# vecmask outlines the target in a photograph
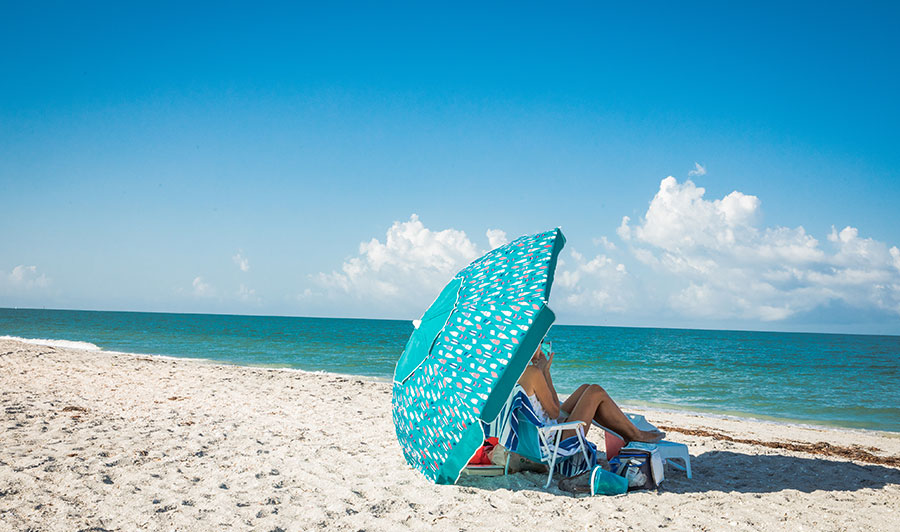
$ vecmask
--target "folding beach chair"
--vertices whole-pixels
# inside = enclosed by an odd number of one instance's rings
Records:
[[[487,437],[497,437],[504,448],[530,460],[549,465],[549,472],[545,488],[550,486],[554,472],[565,476],[572,476],[592,469],[596,462],[596,447],[584,438],[584,422],[580,421],[557,423],[542,423],[535,413],[531,403],[521,386],[516,384],[507,402],[493,422],[482,424]],[[576,430],[576,435],[561,441],[561,433],[566,430]],[[508,475],[509,455],[503,472]]]

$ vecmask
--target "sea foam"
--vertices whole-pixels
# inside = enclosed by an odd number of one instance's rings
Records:
[[[100,347],[92,343],[88,342],[51,339],[40,339],[24,338],[12,336],[0,336],[0,339],[7,340],[14,340],[30,344],[65,348],[92,351],[101,351]]]

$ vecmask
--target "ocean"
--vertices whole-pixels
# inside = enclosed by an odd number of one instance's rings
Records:
[[[554,325],[549,335],[556,353],[553,366],[554,381],[560,393],[568,393],[584,382],[601,384],[621,404],[797,423],[900,432],[900,336],[884,336],[602,327]],[[412,329],[411,321],[190,314],[20,309],[0,309],[0,336],[46,341],[72,347],[209,360],[240,365],[291,368],[366,376],[391,380],[394,366]]]

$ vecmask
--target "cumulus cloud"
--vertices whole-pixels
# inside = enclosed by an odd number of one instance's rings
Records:
[[[615,243],[603,235],[592,240],[593,250],[583,253],[577,242],[570,241],[558,264],[551,303],[562,319],[594,322],[609,320],[638,324],[694,319],[697,326],[713,326],[717,323],[775,322],[808,316],[828,308],[852,308],[894,317],[900,315],[900,248],[863,236],[855,227],[834,228],[819,240],[804,228],[761,225],[761,198],[736,190],[719,198],[711,198],[690,179],[680,183],[672,176],[662,180],[645,213],[634,220],[625,215],[615,232],[621,240]],[[358,251],[333,271],[317,273],[296,300],[308,308],[325,305],[358,315],[418,317],[453,274],[484,252],[462,231],[451,229],[435,230],[427,228],[414,213],[407,221],[395,221],[382,237],[360,243]],[[508,241],[507,235],[496,228],[485,232],[489,250]]]
[[[487,229],[486,234],[489,243],[490,249],[494,249],[501,246],[506,244],[508,241],[506,232],[498,229]]]
[[[213,296],[215,292],[213,288],[209,283],[204,280],[202,276],[198,276],[194,278],[192,283],[193,295],[200,297],[208,297]]]
[[[560,261],[553,285],[553,306],[564,310],[577,309],[581,312],[595,310],[602,310],[620,312],[628,308],[633,298],[632,288],[626,283],[628,272],[625,265],[604,254],[599,254],[591,258],[587,258],[575,249],[571,248],[564,260]]]
[[[605,236],[598,237],[593,240],[594,244],[598,246],[602,246],[604,248],[609,251],[615,251],[617,248],[617,246]]]
[[[697,162],[694,162],[694,169],[689,171],[688,174],[690,176],[704,176],[707,172],[706,168]]]
[[[622,220],[619,226],[616,230],[617,233],[621,239],[627,241],[631,239],[631,229],[629,225],[631,220],[629,216],[623,216]]]
[[[659,191],[653,199],[644,218],[644,223],[633,228],[629,226],[629,218],[624,216],[619,235],[635,236],[637,240],[654,245],[668,251],[696,248],[707,248],[720,249],[734,244],[740,239],[746,239],[749,233],[756,232],[752,224],[760,203],[758,198],[735,191],[720,200],[709,201],[704,199],[705,190],[690,181],[680,184],[671,176],[661,182]]]
[[[855,307],[876,308],[900,315],[900,251],[872,239],[860,237],[857,228],[832,229],[828,239],[830,246],[825,247],[802,227],[757,227],[761,201],[755,196],[735,191],[720,199],[705,199],[705,190],[689,180],[679,184],[672,176],[663,180],[644,217],[633,226],[628,216],[623,218],[618,234],[631,245],[631,251],[639,261],[652,267],[657,274],[669,276],[674,291],[667,297],[672,309],[695,316],[747,318],[768,321],[782,320],[833,302],[840,302]]]
[[[32,265],[28,266],[24,265],[18,265],[12,269],[10,273],[6,275],[8,281],[13,287],[20,288],[45,288],[50,284],[51,280],[44,273],[39,273],[36,266]]]
[[[247,257],[245,257],[242,250],[239,250],[232,258],[233,262],[237,265],[242,272],[248,272],[250,269],[249,261]]]
[[[420,313],[455,273],[482,253],[463,231],[452,229],[435,231],[425,227],[416,214],[412,214],[409,220],[404,222],[396,221],[387,231],[383,241],[374,238],[359,245],[358,255],[347,259],[338,270],[329,273],[321,272],[313,278],[317,286],[331,296],[345,295],[358,299],[365,299],[405,312]],[[492,230],[487,233],[492,245],[506,237],[502,231]]]

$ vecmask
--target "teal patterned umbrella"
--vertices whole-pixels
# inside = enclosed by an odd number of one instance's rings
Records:
[[[547,232],[521,237],[484,255],[459,272],[425,312],[418,327],[412,334],[396,366],[393,387],[392,414],[398,439],[407,462],[438,484],[454,483],[469,460],[483,443],[484,436],[481,421],[490,422],[495,418],[555,318],[547,304],[558,255],[566,241],[559,228]]]

